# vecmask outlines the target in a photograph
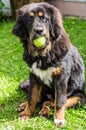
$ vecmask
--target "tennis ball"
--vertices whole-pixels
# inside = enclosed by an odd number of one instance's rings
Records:
[[[35,46],[39,48],[45,45],[46,39],[44,36],[39,36],[41,37],[36,38],[33,42]]]

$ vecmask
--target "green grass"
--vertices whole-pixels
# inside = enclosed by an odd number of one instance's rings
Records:
[[[27,66],[22,59],[22,55],[23,51],[22,46],[19,42],[18,38],[12,35],[11,32],[12,28],[14,23],[10,21],[8,22],[6,22],[0,23],[0,130],[86,130],[86,104],[84,107],[77,109],[76,110],[71,108],[67,110],[66,111],[65,116],[66,114],[66,125],[62,128],[58,128],[54,125],[53,120],[53,111],[51,111],[51,118],[47,120],[47,119],[38,117],[37,112],[35,112],[34,116],[30,119],[24,122],[18,119],[18,114],[16,110],[16,108],[19,104],[27,99],[26,96],[26,94],[18,89],[18,85],[22,80],[27,79],[28,75],[28,68]],[[68,18],[64,19],[64,24],[66,31],[67,31],[72,42],[79,50],[84,60],[85,65],[86,67],[86,21],[78,19],[79,20],[75,19]]]

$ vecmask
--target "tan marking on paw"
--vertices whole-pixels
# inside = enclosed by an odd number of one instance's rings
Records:
[[[24,111],[25,108],[28,104],[28,102],[24,102],[22,103],[17,107],[17,111],[20,112]]]
[[[29,109],[29,104],[27,103],[25,107],[24,111],[20,112],[19,114],[19,118],[24,120],[25,119],[29,118],[31,115],[31,113]]]
[[[47,106],[44,107],[44,109],[43,107],[39,113],[39,116],[42,117],[44,117],[49,118],[50,114],[50,108]]]

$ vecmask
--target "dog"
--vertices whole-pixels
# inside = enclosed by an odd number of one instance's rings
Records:
[[[20,87],[25,90],[28,91],[28,102],[25,102],[19,105],[18,110],[20,113],[20,117],[23,118],[30,117],[33,115],[35,108],[38,103],[42,102],[43,104],[42,108],[39,113],[40,116],[46,116],[46,114],[49,118],[50,112],[50,107],[54,107],[54,122],[57,126],[62,127],[65,123],[65,110],[66,108],[75,106],[79,105],[79,106],[83,105],[86,101],[86,97],[84,87],[84,66],[83,61],[76,47],[71,43],[69,38],[63,26],[62,21],[62,17],[60,11],[55,7],[54,6],[44,2],[40,3],[34,3],[26,5],[21,8],[17,11],[17,15],[16,22],[14,26],[12,31],[15,35],[19,37],[24,49],[23,58],[25,62],[26,62],[28,66],[30,71],[30,75],[29,79],[25,81],[20,84]],[[39,36],[44,36],[46,40],[44,45],[41,47],[36,47],[33,42],[36,38],[41,37]]]

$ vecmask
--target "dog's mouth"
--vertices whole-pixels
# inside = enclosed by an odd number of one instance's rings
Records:
[[[39,50],[45,49],[49,42],[49,41],[48,37],[47,39],[45,35],[41,35],[37,37],[35,35],[32,39],[32,41],[34,48],[35,48]]]

